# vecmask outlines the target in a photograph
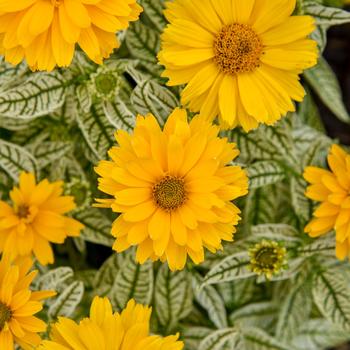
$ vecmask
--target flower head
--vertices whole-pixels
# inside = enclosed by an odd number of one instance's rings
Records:
[[[247,131],[257,127],[259,123],[273,124],[288,112],[296,110],[292,101],[302,101],[305,93],[298,76],[303,70],[317,64],[317,42],[306,38],[315,28],[313,17],[307,16],[291,16],[296,4],[296,0],[192,0],[177,0],[167,3],[165,14],[170,23],[162,35],[162,48],[158,58],[165,67],[164,76],[169,78],[169,85],[187,84],[182,94],[182,102],[196,112],[211,120],[218,116],[222,128],[232,128],[239,125]]]
[[[239,153],[234,144],[218,137],[219,128],[197,116],[188,123],[186,110],[176,109],[169,117],[162,131],[153,115],[137,116],[136,126],[132,135],[122,130],[116,132],[116,139],[119,145],[108,152],[113,161],[102,161],[95,170],[101,177],[99,181],[99,189],[107,194],[112,195],[113,199],[99,200],[100,206],[109,207],[121,214],[113,224],[112,233],[117,239],[113,247],[119,253],[133,246],[138,246],[136,256],[137,262],[144,263],[147,259],[167,261],[172,270],[182,269],[186,263],[187,255],[197,264],[204,260],[204,246],[212,252],[222,248],[221,240],[232,241],[240,211],[231,201],[247,193],[248,183],[246,173],[238,166],[227,166]]]
[[[267,279],[271,279],[274,274],[278,274],[282,268],[284,268],[286,264],[286,248],[282,247],[275,241],[262,240],[249,250],[250,259],[250,266],[251,270],[259,275],[265,275]]]
[[[336,255],[339,259],[343,259],[348,256],[350,259],[350,162],[350,155],[337,145],[333,145],[328,156],[328,164],[331,170],[327,170],[315,167],[307,167],[304,173],[304,177],[310,184],[305,194],[308,198],[322,203],[313,213],[314,217],[304,229],[311,237],[317,237],[326,233],[334,229],[336,232]]]
[[[38,350],[51,350],[55,349],[70,350],[104,350],[108,349],[113,350],[183,350],[183,343],[177,340],[179,335],[164,337],[149,335],[149,325],[151,313],[151,308],[137,304],[132,299],[121,313],[113,313],[111,304],[107,298],[103,298],[95,297],[92,303],[90,311],[90,317],[83,319],[78,325],[73,321],[66,318],[59,318],[59,321],[53,325],[51,335],[51,340],[43,342]]]
[[[44,265],[55,262],[50,242],[62,244],[67,236],[78,236],[83,225],[71,218],[63,215],[76,207],[72,196],[62,196],[62,182],[49,183],[46,179],[36,184],[34,175],[29,173],[21,173],[19,181],[19,187],[15,187],[10,193],[10,197],[12,201],[12,206],[3,201],[0,201],[0,251],[11,254],[13,257],[29,255],[33,253],[40,263]]]
[[[96,63],[101,64],[103,59],[109,57],[113,50],[119,46],[115,33],[120,30],[128,28],[128,23],[137,19],[142,9],[134,0],[28,0],[18,1],[0,0],[0,53],[4,54],[7,61],[16,65],[25,58],[32,70],[52,70],[56,65],[62,67],[70,65],[74,54],[76,44]]]
[[[92,94],[104,100],[111,100],[115,98],[119,91],[120,87],[120,77],[118,73],[114,71],[110,70],[103,66],[100,66],[98,70],[90,75],[89,88]]]
[[[37,313],[42,309],[42,304],[40,300],[56,295],[53,291],[31,291],[29,286],[36,275],[36,271],[29,272],[32,264],[31,258],[24,258],[18,259],[12,263],[7,255],[0,260],[0,350],[14,350],[14,343],[20,345],[23,349],[27,349],[31,346],[35,346],[40,344],[41,340],[37,333],[46,331],[46,324],[33,315]]]

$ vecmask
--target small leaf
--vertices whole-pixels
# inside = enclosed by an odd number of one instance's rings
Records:
[[[111,247],[113,245],[114,239],[111,234],[111,230],[112,222],[104,215],[97,209],[90,208],[79,213],[75,214],[75,218],[85,226],[80,236],[86,241]]]
[[[256,275],[248,267],[250,263],[250,259],[247,253],[243,252],[244,253],[239,253],[229,256],[216,265],[209,271],[205,277],[202,285],[203,287],[206,285],[220,283],[237,280],[238,279],[246,278]]]
[[[163,14],[164,8],[164,2],[161,0],[141,0],[140,3],[144,10],[144,11],[149,19],[158,31],[162,32],[167,23],[166,19],[165,19]]]
[[[255,350],[291,350],[291,348],[277,340],[261,329],[253,327],[245,327],[241,329],[245,339],[246,350]]]
[[[134,299],[138,303],[149,305],[151,301],[153,292],[153,264],[149,261],[141,265],[135,261],[133,249],[127,253],[127,254],[116,276],[114,285],[108,295],[111,299],[114,306],[120,310],[125,308],[130,299]]]
[[[238,331],[234,328],[225,328],[213,332],[209,335],[202,341],[201,342],[199,346],[199,350],[222,350],[224,346],[227,342],[234,341],[234,340],[238,335]]]
[[[32,118],[42,116],[51,112],[62,106],[65,101],[66,82],[64,80],[61,74],[56,71],[51,73],[39,73],[31,74],[29,79],[20,85],[13,88],[0,94],[0,115],[7,116],[13,118]]]
[[[174,109],[180,105],[176,97],[171,91],[152,80],[148,80],[143,82],[136,87],[131,96],[131,100],[137,112],[143,115],[150,113],[157,117],[161,124],[165,123],[164,122]]]
[[[63,290],[60,294],[50,306],[48,312],[49,318],[55,319],[59,316],[69,317],[73,314],[76,308],[80,302],[83,296],[84,292],[84,285],[82,281],[74,281]]]
[[[344,105],[341,89],[338,81],[334,73],[331,68],[328,64],[324,58],[320,58],[319,63],[316,67],[310,69],[304,72],[304,76],[313,89],[317,94],[325,105],[341,120],[347,123],[350,123],[350,117]]]
[[[312,293],[313,291],[314,300],[320,311],[327,319],[335,324],[340,326],[349,331],[350,327],[350,289],[339,270],[333,270],[331,271],[323,272],[318,274],[314,283]]]
[[[156,56],[160,46],[159,41],[159,37],[158,33],[154,30],[146,26],[139,21],[132,23],[127,31],[126,38],[126,44],[132,56],[141,60],[154,63],[158,62]]]
[[[162,265],[158,272],[155,285],[155,312],[159,321],[159,323],[169,331],[176,327],[178,321],[186,316],[191,311],[192,301],[192,290],[188,275],[186,271],[181,271],[171,272],[167,265]]]
[[[36,172],[37,166],[36,161],[33,155],[28,152],[27,150],[22,147],[12,143],[0,140],[0,167],[4,170],[16,181],[18,180],[19,174],[23,171],[34,173]]]
[[[37,290],[57,290],[69,281],[73,279],[74,273],[71,267],[58,267],[47,272],[39,277],[35,280],[34,284]]]
[[[206,310],[210,319],[215,325],[218,329],[227,327],[227,317],[225,307],[223,300],[220,295],[213,286],[208,285],[201,288],[200,287],[202,283],[202,277],[197,273],[192,274],[192,281],[195,300]]]
[[[312,300],[310,290],[307,285],[303,284],[298,284],[290,291],[280,306],[280,310],[277,323],[276,330],[276,337],[285,341],[289,341],[297,334],[299,329],[303,324],[309,317],[311,310],[312,304]]]
[[[248,167],[249,188],[252,189],[263,187],[267,185],[277,183],[283,180],[286,174],[284,170],[277,162],[273,161],[259,161]]]

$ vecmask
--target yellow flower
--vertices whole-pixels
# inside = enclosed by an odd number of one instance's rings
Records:
[[[37,271],[29,271],[32,265],[31,258],[21,258],[12,263],[8,255],[1,258],[0,263],[0,350],[14,350],[14,343],[21,346],[24,350],[31,349],[40,344],[41,339],[37,333],[42,332],[46,330],[46,324],[33,315],[37,313],[42,309],[42,303],[39,301],[55,295],[57,293],[50,291],[31,291],[29,287],[32,281],[36,275]]]
[[[138,246],[136,256],[137,262],[144,263],[147,259],[167,261],[171,270],[181,269],[185,266],[187,255],[197,264],[204,260],[204,246],[212,252],[222,248],[221,241],[232,241],[240,211],[231,201],[247,193],[248,183],[246,173],[238,166],[227,166],[239,153],[234,144],[218,137],[219,128],[197,116],[188,124],[186,110],[176,109],[169,117],[162,131],[153,115],[138,116],[134,133],[130,135],[121,129],[115,134],[119,147],[112,148],[109,153],[113,161],[102,161],[95,171],[100,175],[99,190],[115,197],[111,200],[99,200],[101,207],[110,207],[121,214],[113,224],[112,233],[117,239],[113,247],[119,253],[133,246]]]
[[[89,318],[85,318],[78,324],[71,320],[66,318],[59,318],[59,321],[53,325],[51,333],[51,340],[43,342],[38,350],[179,350],[183,349],[183,342],[177,341],[178,335],[164,338],[157,336],[149,336],[149,327],[151,312],[151,308],[137,304],[132,299],[121,313],[113,313],[111,305],[108,298],[103,298],[95,297],[91,306]]]
[[[289,111],[294,111],[295,107],[292,100],[302,101],[305,93],[298,76],[303,70],[316,64],[317,58],[316,42],[306,38],[315,28],[313,17],[307,16],[291,16],[296,4],[296,0],[177,0],[167,3],[165,14],[170,23],[162,35],[162,49],[159,55],[160,63],[167,67],[162,76],[170,78],[168,85],[188,84],[182,92],[182,102],[195,112],[200,111],[201,115],[211,120],[218,116],[222,128],[231,128],[241,125],[246,132],[257,127],[258,123],[273,124]]]
[[[49,183],[46,179],[36,185],[34,174],[24,173],[20,174],[19,187],[15,187],[10,193],[10,197],[13,203],[13,207],[0,200],[0,251],[12,254],[13,257],[30,255],[32,252],[41,264],[45,265],[54,262],[53,252],[49,242],[62,244],[67,236],[78,236],[83,225],[71,218],[63,215],[76,207],[72,196],[62,196],[62,182]]]
[[[309,224],[305,227],[305,231],[312,237],[317,237],[335,229],[336,233],[336,255],[338,259],[343,259],[350,256],[350,154],[348,154],[339,146],[333,145],[328,156],[328,163],[331,171],[315,167],[306,167],[304,177],[311,185],[307,188],[306,195],[309,198],[316,201],[322,202],[314,213],[314,217]]]
[[[128,27],[128,22],[137,20],[142,8],[133,0],[6,0],[0,0],[0,53],[4,54],[7,61],[13,64],[18,64],[25,58],[32,70],[52,70],[56,65],[62,67],[70,65],[74,54],[76,44],[96,63],[101,64],[103,59],[109,57],[113,50],[119,46],[115,33],[120,30]]]

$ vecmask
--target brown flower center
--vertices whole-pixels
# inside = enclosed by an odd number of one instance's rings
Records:
[[[6,305],[1,302],[0,303],[0,332],[4,328],[6,323],[10,321],[12,314],[11,309]]]
[[[276,248],[270,247],[264,247],[257,251],[255,257],[257,265],[258,265],[262,268],[268,268],[272,269],[279,259],[278,258],[278,254],[276,250]]]
[[[25,219],[28,218],[29,214],[30,214],[30,210],[28,206],[26,205],[21,205],[18,207],[17,214],[19,218],[21,218]]]
[[[263,45],[261,40],[254,30],[250,26],[237,23],[225,26],[217,36],[214,42],[214,61],[222,72],[228,74],[234,74],[254,71],[259,65],[261,56],[263,52]]]
[[[175,210],[176,209],[183,205],[187,198],[184,181],[183,179],[173,176],[167,175],[161,180],[153,187],[153,196],[154,200],[159,207],[167,211]]]

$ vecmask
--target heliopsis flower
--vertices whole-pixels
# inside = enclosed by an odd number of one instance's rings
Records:
[[[0,0],[0,53],[4,54],[6,61],[16,65],[25,58],[32,70],[52,70],[56,65],[61,67],[69,66],[73,58],[76,43],[95,63],[101,64],[103,59],[109,57],[113,50],[119,46],[115,33],[120,30],[127,28],[129,21],[137,20],[142,9],[134,0],[4,0]]]
[[[113,161],[102,161],[95,171],[100,175],[99,184],[100,190],[114,197],[113,199],[99,200],[101,207],[111,207],[113,211],[121,214],[113,224],[112,233],[117,239],[113,247],[118,253],[137,245],[136,260],[143,264],[147,259],[167,261],[171,270],[182,269],[186,263],[187,255],[197,264],[204,260],[204,246],[212,252],[222,249],[221,241],[232,241],[240,211],[231,201],[247,193],[248,183],[246,173],[238,166],[227,166],[239,153],[234,144],[218,137],[219,128],[197,116],[188,123],[186,110],[176,109],[169,117],[162,131],[153,115],[138,116],[133,134],[120,130],[115,134],[119,146],[111,149],[109,154]]]
[[[286,265],[286,248],[282,247],[275,241],[262,240],[249,250],[250,260],[250,267],[253,272],[259,275],[265,275],[266,279],[271,279],[273,275],[278,274]]]
[[[292,100],[301,101],[306,93],[299,81],[299,75],[303,70],[316,64],[317,58],[316,42],[306,37],[315,29],[314,19],[309,16],[291,16],[296,6],[296,0],[177,0],[167,3],[165,14],[170,23],[162,35],[162,49],[159,55],[160,62],[166,69],[162,75],[169,78],[169,86],[187,84],[182,93],[182,102],[195,112],[200,111],[201,115],[211,120],[218,116],[222,128],[232,128],[240,124],[246,132],[257,127],[259,123],[273,124],[288,112],[296,110]]]
[[[15,262],[11,262],[7,254],[0,261],[0,350],[14,350],[14,343],[19,345],[24,349],[31,349],[40,344],[42,338],[36,333],[46,331],[46,324],[34,316],[37,313],[42,309],[42,300],[55,295],[55,292],[49,291],[30,291],[30,285],[37,272],[33,271],[29,272],[32,262],[30,258],[19,258]]]
[[[50,242],[59,244],[64,242],[66,236],[78,236],[84,225],[73,219],[63,215],[76,207],[72,196],[62,196],[62,182],[49,183],[46,179],[36,185],[35,178],[33,174],[23,172],[20,176],[19,183],[19,187],[15,187],[10,193],[10,197],[12,201],[12,206],[3,201],[0,201],[0,251],[11,254],[13,258],[20,256],[25,256],[33,253],[40,263],[44,265],[55,262]]]
[[[306,167],[304,174],[304,178],[311,184],[307,189],[306,196],[311,199],[322,203],[313,213],[314,217],[309,224],[305,227],[305,231],[312,237],[317,237],[326,233],[334,229],[336,233],[336,255],[338,259],[343,259],[348,256],[350,259],[350,155],[337,145],[333,145],[328,156],[328,164],[331,170],[327,170],[315,167]]]
[[[38,350],[179,350],[183,349],[183,343],[177,340],[179,335],[164,338],[155,335],[153,336],[149,335],[149,327],[151,312],[151,308],[137,304],[132,299],[128,304],[126,308],[120,313],[113,313],[111,305],[108,298],[103,298],[95,297],[91,306],[89,318],[85,318],[78,324],[71,320],[66,318],[59,318],[58,322],[52,326],[51,333],[51,340],[44,340]]]

